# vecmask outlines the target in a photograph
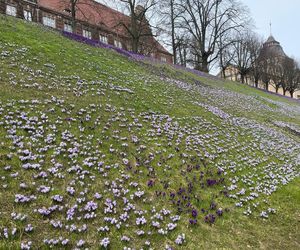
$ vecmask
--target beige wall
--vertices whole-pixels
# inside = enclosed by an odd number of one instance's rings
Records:
[[[235,67],[228,67],[225,72],[226,78],[228,80],[240,82],[241,80],[237,70]],[[245,82],[249,85],[251,86],[255,86],[254,82],[252,81],[250,77],[246,77]],[[298,99],[300,99],[300,90],[299,90],[294,93],[293,98]],[[276,93],[276,91],[275,87],[271,84],[269,84],[269,91],[272,92]],[[281,88],[279,88],[278,93],[279,94],[283,95],[283,89]],[[264,84],[261,82],[260,81],[259,88],[264,89]],[[223,75],[220,73],[217,75],[222,78],[223,78]],[[288,92],[286,92],[286,96],[289,96],[290,98],[290,93]]]
[[[296,91],[294,94],[294,98],[296,99],[300,99],[300,90]],[[275,86],[269,85],[269,91],[274,92],[276,92],[276,89],[273,87]],[[278,95],[279,94],[283,95],[283,91],[281,87],[278,91]],[[288,92],[286,92],[286,96],[289,96],[290,98],[290,93]]]

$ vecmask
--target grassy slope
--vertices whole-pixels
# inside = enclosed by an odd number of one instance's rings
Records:
[[[220,130],[234,134],[234,130],[224,125],[223,121],[194,103],[199,102],[219,107],[224,111],[235,116],[245,117],[274,128],[272,121],[279,119],[300,126],[299,116],[289,115],[280,109],[281,105],[298,108],[300,104],[232,82],[219,82],[215,80],[203,78],[168,66],[133,62],[113,52],[86,46],[68,40],[54,32],[36,25],[28,25],[21,21],[0,16],[0,51],[11,51],[8,57],[1,57],[0,66],[0,103],[5,104],[14,100],[49,99],[53,96],[64,99],[66,106],[74,104],[75,108],[70,115],[75,115],[80,108],[85,108],[92,104],[111,105],[122,111],[121,107],[133,109],[136,115],[152,111],[170,116],[179,121],[180,125],[191,129],[199,124],[191,117],[201,117]],[[213,199],[217,202],[219,207],[229,208],[230,212],[226,213],[211,226],[203,222],[203,216],[199,217],[197,226],[189,226],[188,221],[190,215],[183,213],[177,229],[167,237],[155,236],[151,239],[151,245],[159,250],[161,245],[169,244],[175,247],[174,240],[179,232],[185,232],[187,239],[183,249],[225,248],[299,249],[300,245],[299,223],[300,219],[300,181],[299,177],[286,186],[282,187],[268,198],[270,205],[278,210],[276,214],[263,221],[258,215],[260,211],[249,217],[242,215],[242,210],[234,207],[235,201],[219,195],[222,186],[201,190],[198,186],[192,195],[200,194],[202,200],[200,205],[193,200],[193,205],[198,209],[209,207],[209,201]],[[95,246],[101,237],[96,233],[88,233],[82,237],[81,235],[54,231],[45,219],[42,225],[39,215],[32,215],[30,221],[37,229],[31,234],[24,234],[12,239],[0,241],[2,247],[19,246],[21,240],[32,240],[35,246],[40,246],[42,240],[49,235],[55,237],[60,234],[70,238],[73,243],[83,237],[90,246]],[[178,156],[166,163],[175,170],[167,174],[159,168],[155,177],[157,185],[146,194],[154,199],[157,208],[167,207],[173,211],[174,207],[161,198],[155,198],[155,191],[163,190],[163,181],[169,180],[171,191],[188,184],[188,180],[180,174],[185,165],[179,163],[183,160]],[[10,211],[29,213],[30,207],[16,205],[12,202],[17,191],[20,180],[9,179],[9,187],[0,191],[0,209],[1,215],[0,228],[16,225],[10,218]],[[159,138],[155,141],[143,136],[152,127],[145,122],[143,129],[136,131],[152,153],[163,149],[154,142],[164,144],[166,138]],[[4,139],[6,133],[4,129],[0,129],[0,134],[3,141],[0,148],[1,158],[1,167],[7,164],[19,166],[19,161],[7,162],[4,156],[9,153],[10,140]],[[108,154],[110,146],[118,148],[119,140],[104,143],[102,150],[109,155],[108,163],[120,162],[120,156]],[[123,232],[113,231],[110,234],[112,250],[121,247],[118,238]],[[103,85],[99,87],[76,85],[77,78],[90,82],[91,81],[102,81]],[[166,79],[176,79],[181,82],[186,82],[193,87],[192,91],[184,91],[179,83],[167,83]],[[149,178],[145,173],[138,176],[131,177],[140,183],[141,187],[147,190],[146,184]],[[54,186],[58,188],[54,193],[64,189],[72,178],[70,175],[64,182],[55,180]],[[105,135],[110,137],[115,129],[121,130],[122,136],[129,137],[130,133],[113,124]],[[234,149],[229,155],[222,158],[238,162],[239,149]],[[92,185],[91,191],[103,190],[103,182],[101,178]],[[64,113],[58,108],[55,114],[49,114],[49,120],[53,123],[58,116],[65,117]],[[244,147],[251,139],[252,134],[245,138],[242,132],[235,138],[241,143],[245,142]],[[130,145],[127,153],[132,163],[136,160],[134,145]],[[60,126],[59,131],[69,129],[78,137],[82,134],[76,127]],[[101,122],[106,123],[113,117],[109,112],[101,112]],[[49,203],[48,196],[37,198],[36,207]],[[53,106],[49,104],[32,110],[32,114],[45,111]],[[131,89],[134,93],[113,90],[112,85]],[[299,138],[282,129],[280,131],[299,144]],[[154,203],[148,202],[136,204],[143,209],[149,209]],[[215,132],[204,127],[200,134],[208,133],[216,136]],[[83,132],[84,137],[90,134],[98,135],[102,128],[94,132]],[[142,247],[142,240],[137,239],[133,242],[136,247]],[[173,148],[167,148],[162,157],[174,152]],[[32,177],[21,171],[23,181]],[[216,162],[212,161],[207,163],[212,170]],[[252,152],[254,157],[260,157],[260,151]],[[135,229],[130,228],[125,230],[132,235]],[[20,65],[28,67],[33,71],[21,69]],[[97,90],[103,91],[102,95],[94,94]],[[116,170],[110,178],[119,176]],[[2,176],[8,175],[4,170],[0,170]],[[23,223],[17,224],[18,229],[24,227]],[[220,134],[217,140],[223,140],[224,136]],[[44,64],[54,64],[55,68],[49,67]],[[42,70],[42,75],[37,74],[36,70]],[[286,161],[285,157],[283,162],[277,159],[279,165]],[[161,160],[155,158],[153,165]],[[227,91],[234,94],[226,97]],[[96,145],[96,140],[92,139],[92,145]],[[20,104],[14,104],[16,111]],[[92,113],[93,120],[98,113]],[[16,50],[24,47],[29,50]],[[245,174],[247,170],[236,173]],[[200,91],[196,85],[200,83]],[[124,112],[129,116],[130,111]],[[225,147],[222,143],[217,145]],[[195,156],[195,152],[189,153]]]

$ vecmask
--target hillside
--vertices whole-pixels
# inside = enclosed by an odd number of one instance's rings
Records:
[[[210,76],[142,59],[138,61],[107,49],[97,48],[69,40],[57,32],[44,27],[0,15],[0,188],[0,248],[11,249],[63,248],[118,249],[259,249],[300,249],[300,102],[278,96],[236,83],[220,81]]]

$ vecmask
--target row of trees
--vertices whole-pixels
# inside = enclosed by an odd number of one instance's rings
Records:
[[[221,73],[225,79],[226,77],[226,69],[229,67],[234,67],[236,75],[240,76],[241,83],[244,83],[248,79],[255,84],[255,87],[259,87],[260,83],[263,84],[265,89],[269,91],[269,86],[272,85],[278,94],[278,92],[281,87],[285,96],[288,91],[292,98],[296,90],[300,89],[300,68],[298,62],[294,59],[286,56],[280,47],[269,49],[271,50],[264,51],[263,47],[263,43],[259,36],[252,32],[248,31],[243,33],[238,33],[236,37],[233,38],[233,42],[220,54],[220,63]]]
[[[247,26],[247,22],[248,18],[246,13],[246,9],[239,1],[233,0],[162,0],[160,3],[160,12],[163,19],[162,22],[166,31],[171,35],[172,39],[171,45],[173,50],[174,62],[186,65],[188,64],[201,71],[208,72],[217,62],[221,52],[232,42],[230,38],[234,32],[237,32]]]
[[[130,22],[125,22],[121,20],[117,25],[123,26],[131,38],[133,51],[138,53],[143,37],[164,35],[166,44],[172,48],[175,64],[189,65],[201,71],[208,72],[217,62],[220,55],[232,42],[231,38],[233,33],[238,32],[246,27],[249,20],[246,9],[238,0],[108,0],[97,0],[110,5],[114,5],[125,12],[130,16]],[[61,0],[62,4],[69,3],[69,10],[72,21],[73,31],[76,27],[76,13],[80,11],[82,15],[81,8],[90,2],[86,0]],[[150,29],[150,33],[148,27],[155,31],[153,35]]]
[[[153,22],[160,32],[168,34],[167,38],[172,49],[175,64],[188,65],[207,73],[214,66],[219,66],[225,78],[225,69],[232,65],[237,71],[240,76],[242,83],[245,83],[246,78],[250,76],[256,87],[258,87],[261,82],[268,91],[269,85],[273,85],[277,93],[281,87],[284,93],[289,92],[292,97],[295,91],[300,88],[299,84],[300,80],[299,65],[295,60],[284,55],[280,55],[270,52],[265,54],[261,53],[263,44],[262,39],[252,31],[252,21],[246,6],[237,0],[162,0],[158,1],[152,0],[118,0],[126,4],[128,8],[133,14],[137,6],[143,6],[145,11],[143,16],[147,16],[147,12],[154,11],[159,14],[159,18],[154,16]],[[143,35],[143,30],[140,30],[140,34]],[[132,13],[131,18],[136,19]]]
[[[285,57],[279,58],[275,55],[271,55],[261,56],[262,41],[252,30],[252,21],[247,8],[238,0],[109,0],[109,4],[106,0],[99,0],[109,5],[113,4],[130,16],[130,22],[121,22],[116,25],[121,25],[127,30],[132,42],[132,50],[139,53],[143,39],[155,35],[163,37],[165,42],[172,50],[175,64],[180,64],[184,66],[190,66],[204,72],[208,72],[214,67],[220,67],[221,71],[224,76],[226,68],[233,65],[237,70],[244,84],[246,77],[251,75],[256,87],[259,87],[259,82],[263,82],[267,90],[272,83],[277,91],[281,86],[285,94],[288,90],[292,96],[299,87],[299,68],[295,60]],[[80,10],[79,4],[83,4],[86,0],[68,0],[70,3],[73,22],[75,27],[75,13]],[[154,34],[150,28],[155,31]]]

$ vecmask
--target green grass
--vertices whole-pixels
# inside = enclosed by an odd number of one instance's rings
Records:
[[[34,248],[45,248],[42,240],[61,236],[70,239],[69,248],[74,247],[79,239],[84,239],[90,248],[97,249],[102,238],[110,237],[110,249],[121,249],[124,245],[119,238],[124,234],[134,238],[127,246],[147,249],[143,243],[149,238],[154,249],[162,249],[167,244],[177,249],[300,249],[299,225],[300,219],[300,178],[296,178],[287,185],[278,184],[278,190],[270,195],[261,194],[257,200],[259,204],[251,216],[242,215],[246,205],[242,209],[235,206],[236,200],[225,197],[221,192],[233,183],[229,179],[239,177],[237,190],[250,187],[240,179],[247,178],[258,184],[268,172],[283,174],[284,170],[279,169],[285,164],[293,166],[293,173],[299,173],[299,162],[295,159],[300,153],[300,137],[274,125],[275,121],[287,122],[300,127],[300,106],[297,102],[266,93],[240,84],[203,77],[165,65],[148,62],[135,62],[112,51],[91,47],[66,39],[57,32],[44,27],[0,15],[0,105],[3,109],[0,115],[0,162],[1,187],[8,185],[0,191],[0,233],[5,228],[17,228],[17,235],[4,239],[0,234],[0,249],[15,249],[20,247],[20,242],[31,240]],[[121,178],[121,173],[125,173],[145,191],[145,200],[133,200],[137,209],[149,212],[154,205],[159,210],[166,207],[174,214],[179,213],[170,200],[155,194],[162,191],[168,194],[192,183],[193,187],[189,195],[192,207],[199,211],[197,225],[192,226],[187,222],[191,217],[189,208],[180,214],[181,218],[176,229],[165,236],[157,234],[141,237],[135,235],[135,214],[129,219],[129,227],[118,230],[112,227],[109,233],[97,233],[97,228],[102,225],[104,203],[100,201],[96,219],[87,222],[89,230],[83,234],[54,229],[50,226],[48,218],[44,218],[31,210],[52,205],[51,196],[59,193],[65,197],[64,205],[76,204],[77,192],[74,198],[66,193],[66,188],[74,180],[78,193],[88,187],[87,199],[92,200],[94,192],[100,192],[106,198],[114,198],[110,192],[104,193],[106,180],[112,181]],[[22,163],[18,157],[20,153],[13,145],[12,139],[6,137],[8,133],[5,121],[12,118],[17,120],[21,112],[26,112],[31,117],[46,114],[48,120],[43,124],[46,135],[55,134],[56,139],[46,151],[42,169],[46,171],[53,166],[51,159],[61,163],[63,167],[60,172],[65,175],[64,179],[50,175],[49,179],[35,179],[36,185],[31,184],[37,170],[24,171],[21,167]],[[70,148],[75,141],[86,146],[81,150],[87,153],[77,156],[77,163],[95,176],[95,181],[84,179],[84,185],[80,187],[80,181],[75,173],[67,173],[66,169],[75,163],[64,153],[55,155],[56,146],[64,140],[61,134],[67,130],[76,138],[66,145]],[[29,204],[21,205],[14,203],[15,193],[37,194],[36,188],[41,185],[48,185],[54,188],[49,194],[38,194],[37,200]],[[92,158],[103,156],[106,165],[119,167],[112,167],[107,178],[100,175],[98,169],[84,166],[84,162],[90,152]],[[16,134],[24,137],[25,147],[37,154],[37,148],[45,145],[44,137],[32,142],[30,131],[16,127]],[[213,106],[235,118],[241,118],[253,123],[254,127],[238,126],[209,111]],[[216,212],[209,209],[212,200],[226,212],[211,225],[204,222],[204,215]],[[206,180],[220,178],[217,174],[218,167],[224,167],[227,173],[224,182],[212,187],[206,186]],[[11,212],[26,213],[29,217],[27,223],[11,220]],[[267,219],[260,218],[260,212],[270,207],[278,211]],[[186,233],[186,242],[181,246],[177,246],[174,241],[179,233]],[[257,125],[273,129],[281,137],[273,138],[271,132],[259,129]],[[35,228],[32,233],[24,233],[24,226],[30,222]],[[55,218],[64,221],[65,211],[55,213]],[[156,129],[169,126],[170,130],[159,135]],[[19,185],[22,181],[30,185],[26,191],[21,190]],[[21,103],[20,100],[39,100],[40,104]],[[158,119],[147,119],[145,114],[163,115]],[[260,150],[259,145],[265,144],[269,139],[273,144]],[[124,186],[132,193],[136,190],[125,181]],[[156,183],[151,189],[146,186],[150,178]],[[131,135],[137,135],[139,143],[131,143]],[[154,229],[149,225],[142,227],[146,232]],[[122,138],[127,138],[128,146],[124,148]],[[8,165],[13,166],[10,172],[3,168]],[[55,101],[53,97],[64,100],[63,104]],[[123,164],[122,158],[128,158],[129,164]],[[10,175],[17,171],[20,175],[15,178]],[[199,181],[201,171],[205,174],[204,179]],[[252,168],[252,161],[259,159],[258,163]],[[162,116],[166,115],[173,120],[169,122]],[[229,168],[232,164],[236,166],[234,172]],[[144,150],[139,149],[141,145],[147,146]],[[202,140],[200,144],[194,143],[198,139]],[[170,138],[171,129],[175,137]],[[71,117],[77,121],[67,121]],[[199,169],[189,169],[199,165]],[[202,207],[206,213],[199,212]],[[6,157],[11,153],[12,159]],[[279,139],[284,136],[285,142]],[[90,118],[85,120],[88,113]]]

